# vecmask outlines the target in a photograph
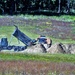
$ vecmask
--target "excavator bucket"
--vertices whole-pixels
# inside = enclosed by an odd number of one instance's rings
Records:
[[[17,26],[15,26],[16,28],[15,32],[14,30],[13,36],[14,36],[23,43],[27,46],[29,46],[35,44],[36,40],[33,40],[26,35],[22,32],[19,30]]]

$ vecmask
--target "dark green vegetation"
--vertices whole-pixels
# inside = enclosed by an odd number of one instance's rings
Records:
[[[52,15],[56,15],[54,14],[52,13],[60,14],[60,13],[64,14],[62,13],[69,14],[75,13],[75,0],[11,0],[13,1],[9,0],[0,0],[0,14],[11,14],[9,15],[18,14],[23,14],[21,13],[25,14],[26,13],[39,14]]]

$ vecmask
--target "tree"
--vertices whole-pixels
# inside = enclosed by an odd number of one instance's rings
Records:
[[[0,0],[0,13],[13,14],[16,12],[22,13],[23,12],[24,13],[26,11],[31,11],[29,12],[37,10],[39,12],[41,10],[48,10],[52,12],[59,13],[66,13],[64,12],[69,13],[73,11],[75,14],[75,0]]]
[[[67,0],[67,13],[70,13],[70,0]]]
[[[60,11],[60,6],[61,0],[59,0],[58,12],[59,14],[61,10]]]

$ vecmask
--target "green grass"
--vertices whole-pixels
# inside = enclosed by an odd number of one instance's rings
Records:
[[[39,15],[41,16],[35,15],[36,16],[30,15],[20,15],[16,17],[25,17],[27,19],[44,19],[45,18],[54,19],[62,21],[71,22],[75,22],[75,16],[70,15],[66,15],[56,16],[49,16]]]
[[[59,43],[68,44],[75,44],[75,41],[71,39],[59,39],[51,37],[49,37],[53,40],[53,44],[59,42]]]
[[[53,16],[50,18],[54,19],[67,22],[75,22],[75,16],[67,15],[63,15],[59,16]]]
[[[17,60],[21,60],[28,61],[26,60],[39,61],[52,62],[64,62],[75,63],[75,55],[69,54],[40,54],[42,53],[38,54],[34,54],[20,53],[0,53],[0,61],[3,60],[7,61],[8,59],[8,61]]]
[[[18,45],[18,40],[14,37],[12,37],[12,40],[11,37],[15,29],[15,27],[13,26],[0,26],[0,38],[2,38],[7,37],[8,39],[9,44],[11,40],[11,43],[13,45]],[[19,26],[19,29],[25,34],[29,37],[33,39],[36,39],[39,35],[32,31],[33,30],[35,29],[35,26]],[[53,43],[59,42],[62,43],[70,43],[75,44],[74,40],[70,39],[60,39],[54,38],[50,36],[46,36],[49,37],[52,39]],[[22,43],[20,43],[20,45],[25,45]]]
[[[52,19],[63,21],[70,22],[75,22],[75,16],[73,15],[65,15],[55,16],[51,16],[39,15],[34,15],[36,16],[32,15],[26,15],[28,14],[24,15],[23,14],[19,15],[16,15],[18,16],[13,15],[18,18],[21,17],[22,19],[22,17],[26,19],[33,19],[31,20],[38,19],[43,19],[47,18]],[[0,14],[0,18],[6,17],[1,15]],[[6,16],[8,16],[7,14]]]
[[[52,54],[44,53],[40,54],[42,53],[38,54],[29,54],[25,53],[11,52],[6,52],[4,53],[0,52],[0,61],[13,61],[17,60],[30,61],[35,61],[50,62],[56,62],[61,63],[59,62],[73,63],[75,64],[75,54]],[[45,18],[49,18],[58,20],[69,21],[74,22],[75,21],[74,17],[75,19],[75,16],[65,16],[65,15],[57,17],[55,16],[48,17],[46,16],[41,16],[43,15],[39,16],[35,16],[31,15],[33,16],[25,15],[21,15],[16,17],[24,17],[28,19],[36,19],[43,18],[43,19]],[[11,36],[15,29],[15,27],[13,26],[0,26],[0,38],[7,37],[8,38],[8,42],[10,42]],[[33,31],[36,27],[34,25],[32,26],[20,26],[19,24],[19,29],[28,36],[33,39],[36,39],[39,35],[32,32],[32,29]],[[64,39],[66,40],[62,39],[57,39],[50,36],[51,40],[52,38],[53,43],[59,42],[64,43],[74,43],[75,45],[75,41],[70,39]],[[14,36],[11,42],[11,44],[16,45],[18,44],[18,42],[16,38]],[[46,27],[44,25],[44,28],[40,26],[42,30],[43,29]],[[20,43],[20,45],[25,45],[21,43]],[[74,32],[75,27],[73,30]],[[1,19],[2,17],[3,16],[0,17]],[[74,24],[71,25],[74,26]],[[48,74],[51,75],[53,74]],[[56,75],[56,73],[54,74]]]
[[[20,44],[18,44],[18,40],[13,36],[12,35],[15,30],[15,27],[13,26],[0,26],[0,38],[4,38],[7,37],[8,39],[9,44],[11,40],[11,45],[24,45],[24,44],[20,42]],[[30,28],[29,27],[21,26],[19,26],[19,29],[25,34],[29,37],[33,39],[36,39],[34,38],[38,37],[38,35],[34,33],[33,34],[30,30],[29,32]],[[11,38],[12,36],[12,40]]]

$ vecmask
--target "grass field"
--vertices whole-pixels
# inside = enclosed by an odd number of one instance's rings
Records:
[[[14,37],[11,39],[12,33],[14,32],[15,28],[13,25],[17,25],[21,31],[25,33],[28,36],[33,39],[35,39],[41,34],[47,35],[46,36],[51,38],[53,41],[53,43],[59,42],[64,43],[70,43],[75,44],[75,39],[74,35],[75,29],[75,16],[68,16],[70,15],[64,16],[66,15],[60,16],[44,16],[40,15],[42,16],[25,15],[22,15],[18,16],[0,16],[0,38],[7,37],[10,44],[10,40],[12,45],[13,45],[25,45],[21,43],[19,44],[18,43],[17,39]],[[19,53],[21,52],[16,53],[12,52],[13,53],[9,52],[10,53],[6,52],[7,53],[0,52],[0,75],[75,75],[75,54],[46,54],[48,53],[44,54],[45,53],[41,54],[42,53],[38,54],[33,54]],[[60,27],[60,31],[59,29]]]
[[[0,37],[6,37],[10,38],[12,33],[13,33],[13,32],[15,28],[13,25],[17,25],[21,31],[28,35],[28,36],[32,38],[36,38],[40,35],[45,35],[49,37],[54,41],[52,42],[61,42],[59,41],[66,43],[70,41],[70,43],[74,43],[73,39],[74,40],[75,39],[74,35],[75,37],[75,16],[64,15],[58,16],[44,16],[42,15],[38,16],[34,15],[36,16],[30,15],[19,15],[17,16],[0,16],[0,35],[1,33]]]
[[[69,54],[43,54],[45,53],[41,54],[42,53],[38,54],[33,54],[23,53],[17,52],[19,53],[12,53],[14,52],[10,53],[8,52],[6,53],[0,53],[0,60],[3,61],[3,60],[6,61],[19,60],[23,60],[21,61],[25,60],[24,61],[30,60],[34,61],[38,61],[51,62],[59,62],[57,63],[61,62],[74,63],[75,65],[75,57],[74,59],[75,55]]]
[[[7,37],[8,39],[9,44],[11,40],[11,43],[13,45],[14,45],[14,41],[16,46],[18,44],[18,40],[14,37],[12,35],[15,30],[15,27],[13,26],[0,26],[0,38]],[[36,34],[35,31],[34,26],[32,26],[32,28],[28,26],[28,27],[25,26],[21,27],[23,26],[18,26],[21,31],[29,37],[33,39],[36,39],[39,35],[40,34]],[[61,39],[50,36],[47,35],[47,37],[50,37],[53,41],[53,43],[59,42],[64,43],[70,43],[75,44],[75,43],[74,39],[69,38],[71,39],[64,39],[66,38]],[[21,44],[23,45],[22,42]],[[74,29],[73,28],[73,30],[74,30]],[[33,31],[32,32],[32,30],[33,30]],[[73,37],[72,36],[72,38],[73,38]],[[13,39],[11,39],[11,38],[12,38]]]
[[[65,54],[53,54],[55,55],[51,54],[33,54],[19,53],[0,53],[0,75],[59,75],[61,74],[66,75],[64,74],[68,75],[72,74],[74,75],[75,73],[75,55]]]

